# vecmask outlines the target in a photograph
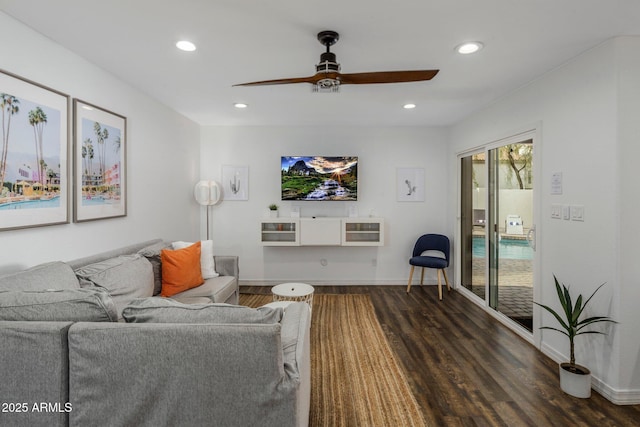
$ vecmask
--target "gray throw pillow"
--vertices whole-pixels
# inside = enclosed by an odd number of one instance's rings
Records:
[[[169,299],[156,297],[135,300],[124,309],[122,315],[126,322],[131,323],[179,323],[234,324],[264,324],[279,323],[283,315],[283,308],[276,308],[262,307],[255,309],[243,306],[239,306],[220,303],[202,304],[185,304]]]
[[[25,291],[0,291],[0,320],[9,321],[64,321],[113,322],[117,321],[117,311],[114,303],[107,291],[100,289],[67,289],[63,290]]]
[[[35,290],[58,289],[78,289],[80,286],[72,268],[67,263],[56,261],[38,265],[22,271],[5,275],[0,277],[0,290]]]
[[[127,306],[133,299],[152,296],[154,287],[152,266],[147,259],[139,255],[123,255],[79,268],[75,272],[82,288],[100,287],[106,289],[114,300],[120,317],[123,308]]]
[[[153,296],[160,295],[162,288],[162,276],[161,259],[160,254],[163,249],[172,249],[172,244],[165,242],[157,242],[138,251],[138,254],[145,257],[150,262],[152,266],[154,277],[154,287]]]

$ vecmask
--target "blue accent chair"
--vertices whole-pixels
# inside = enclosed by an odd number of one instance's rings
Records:
[[[450,285],[446,273],[446,269],[449,265],[450,255],[450,242],[447,236],[437,234],[425,234],[418,239],[414,247],[412,256],[409,261],[411,267],[407,290],[407,294],[410,292],[415,266],[422,267],[420,284],[423,285],[424,277],[424,268],[430,268],[437,269],[438,289],[439,299],[442,300],[442,287],[440,273],[441,271],[444,276],[448,291],[450,291]]]

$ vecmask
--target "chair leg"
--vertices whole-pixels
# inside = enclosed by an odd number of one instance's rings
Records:
[[[412,265],[411,267],[410,274],[408,282],[407,291],[405,292],[409,293],[410,291],[411,286],[412,282],[413,273],[414,273],[415,266]]]
[[[423,266],[421,269],[421,277],[420,284],[422,287],[424,281],[424,277],[425,269]]]
[[[438,286],[438,290],[439,300],[442,300],[442,287],[440,273],[441,270],[439,268],[437,271]]]
[[[443,269],[442,270],[445,280],[447,286],[447,290],[450,292],[451,289],[450,286],[447,275],[446,276],[446,271],[447,270]]]

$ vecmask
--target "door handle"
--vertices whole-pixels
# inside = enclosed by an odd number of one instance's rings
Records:
[[[528,230],[527,237],[528,244],[535,252],[536,250],[535,231],[536,230],[535,223],[529,231]]]

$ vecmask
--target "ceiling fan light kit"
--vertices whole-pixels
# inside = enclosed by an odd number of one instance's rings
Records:
[[[238,84],[233,86],[249,86],[306,83],[311,83],[313,92],[325,92],[334,93],[339,92],[340,86],[344,84],[375,84],[392,83],[413,82],[429,80],[436,76],[439,70],[422,70],[390,71],[344,74],[340,72],[340,65],[337,61],[336,56],[329,48],[339,40],[339,33],[328,30],[317,34],[318,41],[326,47],[326,51],[321,54],[320,61],[316,66],[316,74],[309,77],[287,78],[281,79],[260,81]]]

